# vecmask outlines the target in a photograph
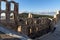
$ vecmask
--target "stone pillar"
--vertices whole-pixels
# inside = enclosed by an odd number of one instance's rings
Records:
[[[14,19],[16,24],[18,25],[18,3],[15,3],[14,6]]]
[[[6,21],[9,22],[10,20],[10,3],[8,2],[6,2]]]

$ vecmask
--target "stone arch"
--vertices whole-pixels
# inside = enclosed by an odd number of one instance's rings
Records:
[[[6,10],[6,2],[5,1],[1,1],[1,10]]]
[[[28,19],[27,22],[28,26],[30,24],[33,24],[33,19]]]
[[[31,34],[32,32],[32,28],[30,27],[28,27],[28,34]]]
[[[10,13],[10,20],[13,19],[14,21],[14,13]]]
[[[10,21],[14,22],[14,13],[12,13],[14,12],[10,13]]]
[[[6,13],[1,13],[1,18],[0,19],[2,20],[6,20]]]
[[[35,25],[36,24],[36,20],[34,20]]]
[[[10,6],[12,7],[10,7],[13,12],[16,4],[16,2],[12,1],[10,1],[10,2]]]
[[[10,10],[14,11],[14,3],[10,3]]]
[[[36,27],[36,32],[38,32],[38,27]]]
[[[32,29],[30,27],[30,33],[32,33]]]
[[[18,26],[18,32],[21,32],[22,31],[22,27],[20,26]]]
[[[40,24],[41,23],[41,19],[37,19],[37,24]]]

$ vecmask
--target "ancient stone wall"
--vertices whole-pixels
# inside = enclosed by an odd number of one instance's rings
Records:
[[[21,31],[19,31],[25,34],[28,35],[32,33],[37,33],[39,31],[43,30],[43,29],[49,28],[51,20],[49,20],[48,18],[40,18],[40,19],[39,18],[26,18],[26,19],[20,19],[20,22],[21,22]],[[27,21],[27,22],[26,22]],[[23,23],[22,22],[23,22]],[[27,24],[26,24],[27,23]]]
[[[12,27],[10,25],[14,26],[14,24],[16,28],[18,24],[18,3],[17,3],[13,1],[1,0],[0,1],[0,23],[2,24],[6,24],[4,25],[8,26]],[[5,2],[6,3],[5,7],[6,5],[6,9],[4,10],[1,9],[1,2]],[[5,18],[4,22],[1,18],[1,15],[3,13],[5,13],[6,20]],[[14,16],[13,22],[12,20],[11,22],[10,16],[12,12]],[[12,7],[11,3],[14,4],[14,10],[11,10],[11,5]],[[8,24],[9,25],[7,25],[7,24]]]
[[[12,29],[13,29],[17,31],[18,28],[18,32],[25,33],[23,34],[29,35],[33,33],[36,33],[47,28],[49,29],[50,27],[50,22],[52,21],[47,18],[32,18],[32,15],[30,15],[31,17],[23,19],[25,18],[22,18],[18,19],[18,3],[17,3],[13,1],[1,0],[0,1],[0,23],[1,23],[7,26]],[[1,3],[2,1],[6,2],[6,9],[4,10],[1,9]],[[1,14],[4,13],[6,14],[6,19],[4,20],[5,21],[1,20]],[[14,15],[14,17],[13,21],[11,21],[10,16],[11,13],[15,14]],[[10,5],[11,7],[11,3],[15,4],[14,5],[14,10],[11,10]]]

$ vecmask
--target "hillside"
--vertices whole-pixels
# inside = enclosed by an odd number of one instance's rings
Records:
[[[32,14],[34,18],[44,17],[53,18],[53,16],[47,15],[42,15],[36,14]],[[28,17],[28,13],[22,13],[18,15],[20,16],[19,17],[23,18],[27,18]]]

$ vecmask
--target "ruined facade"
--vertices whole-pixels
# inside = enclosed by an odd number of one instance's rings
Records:
[[[25,18],[20,18],[19,21],[20,22],[20,26],[18,28],[19,30],[18,31],[25,34],[29,36],[32,34],[34,35],[35,33],[38,34],[38,32],[43,31],[41,30],[45,30],[46,33],[48,29],[49,31],[51,27],[51,23],[50,25],[51,21],[51,20],[47,18],[27,18],[23,19]],[[46,31],[46,29],[47,29],[47,30]]]
[[[51,20],[47,18],[33,18],[32,14],[29,13],[29,14],[28,18],[18,18],[18,3],[14,2],[14,1],[1,0],[0,1],[0,24],[7,26],[8,28],[12,29],[21,33],[23,33],[27,35],[29,35],[33,33],[36,33],[42,30],[45,30],[44,32],[48,31],[47,30],[44,29],[49,29],[50,27]],[[1,9],[1,2],[4,1],[6,4],[6,9],[4,10]],[[1,18],[1,14],[4,13],[5,13],[6,17],[3,21]],[[11,10],[10,5],[11,7],[11,3],[15,4],[14,5],[14,10]],[[13,17],[14,15],[13,20],[11,17],[10,19],[10,14],[13,13],[14,14]]]
[[[0,21],[1,24],[5,24],[6,26],[12,25],[10,26],[15,26],[13,25],[17,26],[18,24],[18,3],[17,3],[13,1],[4,0],[0,0]],[[1,2],[5,2],[6,6],[5,4],[6,8],[7,9],[3,10],[1,9],[2,7],[1,6]],[[1,14],[4,13],[6,18],[3,20],[1,18]],[[15,9],[11,10],[11,5],[12,7],[11,3],[14,4],[14,8]],[[13,13],[14,17],[12,20],[10,17],[11,13]],[[9,25],[7,25],[7,24],[8,24]]]

